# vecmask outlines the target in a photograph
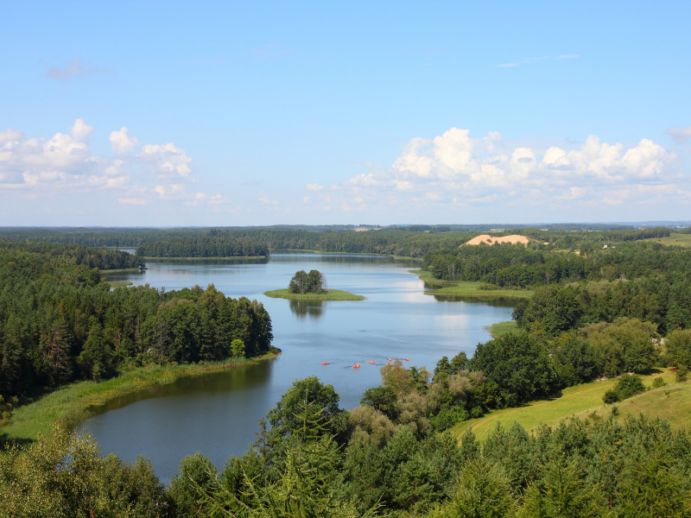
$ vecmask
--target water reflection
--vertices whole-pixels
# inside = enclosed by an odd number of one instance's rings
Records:
[[[511,308],[515,307],[518,302],[525,299],[518,297],[507,297],[503,296],[497,297],[479,297],[471,295],[433,295],[435,300],[439,302],[459,302],[480,303],[489,306],[496,307]]]
[[[326,302],[319,300],[300,300],[290,299],[290,309],[293,314],[301,318],[308,316],[315,319],[321,317],[326,306]]]

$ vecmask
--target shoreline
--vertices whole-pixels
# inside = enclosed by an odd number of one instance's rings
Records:
[[[272,254],[276,254],[303,253],[308,254],[331,255],[357,255],[379,257],[387,257],[395,259],[402,259],[418,261],[422,261],[424,259],[415,257],[381,254],[369,252],[326,252],[317,250],[297,249],[287,249],[281,250],[272,251]]]
[[[198,256],[192,257],[166,257],[140,256],[136,256],[146,260],[157,261],[180,260],[188,261],[199,260],[235,260],[258,259],[267,259],[268,256],[208,256],[202,257]]]
[[[325,293],[315,294],[305,293],[307,294],[296,293],[292,293],[287,289],[280,289],[278,290],[273,290],[262,293],[266,296],[272,298],[280,298],[294,300],[307,300],[330,301],[354,301],[365,300],[366,297],[341,290],[329,290]]]
[[[13,443],[26,443],[35,441],[37,434],[51,435],[56,424],[68,428],[73,428],[93,414],[94,410],[120,397],[146,390],[154,386],[173,383],[181,378],[215,373],[234,368],[253,365],[257,362],[276,358],[281,352],[271,352],[254,358],[230,358],[224,361],[198,364],[158,366],[154,365],[123,371],[116,377],[99,382],[91,381],[78,381],[59,388],[28,404],[19,407],[13,412],[10,424],[0,428],[0,451],[6,442]]]
[[[512,290],[508,289],[490,290],[478,290],[476,287],[485,283],[480,282],[462,281],[445,281],[433,278],[430,272],[419,270],[409,270],[408,272],[415,275],[425,283],[436,288],[431,290],[425,290],[423,294],[438,296],[461,296],[483,298],[487,299],[492,298],[512,298],[516,299],[529,298],[535,293],[531,290]]]

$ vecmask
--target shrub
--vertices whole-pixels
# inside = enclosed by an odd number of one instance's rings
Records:
[[[665,381],[661,378],[656,378],[653,382],[653,383],[652,387],[655,389],[660,388],[666,385]]]
[[[604,394],[603,398],[603,402],[606,404],[612,404],[620,401],[618,393],[614,390],[609,390]]]
[[[679,366],[676,371],[676,381],[679,382],[683,382],[687,381],[688,375],[688,368],[684,365],[679,365]]]
[[[448,408],[441,411],[435,416],[431,418],[431,421],[436,430],[440,432],[449,429],[458,423],[468,419],[468,414],[463,408],[457,407],[451,407],[453,408]]]
[[[619,381],[614,389],[619,396],[620,400],[626,399],[640,393],[645,392],[646,389],[640,377],[635,375],[633,376],[623,376]]]
[[[489,283],[485,284],[482,284],[478,286],[477,287],[478,290],[489,290],[487,291],[499,290],[502,288],[501,287],[497,285]]]

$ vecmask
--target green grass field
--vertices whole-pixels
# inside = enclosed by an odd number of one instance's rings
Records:
[[[515,333],[519,331],[518,324],[514,321],[508,321],[506,322],[501,322],[493,324],[487,328],[493,338],[499,338],[509,333]]]
[[[483,439],[500,423],[505,427],[510,427],[516,421],[529,431],[542,423],[553,427],[562,420],[577,415],[583,417],[594,411],[603,415],[611,411],[611,406],[603,404],[602,398],[605,392],[616,386],[617,378],[605,381],[588,383],[564,389],[562,397],[551,400],[534,401],[523,407],[498,410],[493,411],[483,417],[462,422],[450,430],[459,437],[470,427],[478,439]],[[667,369],[663,372],[643,377],[644,384],[649,388],[655,378],[662,377],[668,385],[664,390],[674,390],[667,399],[667,409],[656,408],[655,404],[665,397],[663,389],[652,390],[618,404],[620,418],[624,417],[630,412],[636,415],[641,411],[650,415],[670,418],[672,426],[691,422],[691,383],[681,384],[674,383],[675,375]],[[674,404],[680,404],[679,408],[673,409]],[[671,416],[676,416],[673,423]]]
[[[207,374],[235,367],[252,364],[259,360],[273,358],[276,354],[270,354],[253,359],[240,358],[211,363],[173,366],[148,366],[125,371],[115,378],[101,382],[87,381],[76,382],[48,394],[37,401],[20,407],[13,412],[10,424],[0,428],[0,442],[10,441],[27,442],[34,441],[38,434],[50,434],[56,422],[71,427],[88,417],[91,409],[101,406],[118,397],[128,394],[141,391],[153,386],[171,383],[182,377]]]
[[[643,241],[650,241],[660,243],[664,245],[675,246],[687,247],[691,247],[691,234],[684,234],[672,233],[670,236],[662,238],[650,238]]]
[[[273,298],[281,298],[297,300],[313,300],[336,301],[344,300],[347,301],[355,301],[364,300],[365,296],[356,295],[346,291],[328,289],[323,293],[308,293],[304,294],[296,293],[292,293],[287,289],[282,289],[264,292],[264,295]]]
[[[481,282],[459,281],[445,281],[433,278],[431,272],[420,270],[409,270],[426,283],[435,288],[424,293],[437,296],[469,296],[485,298],[496,298],[500,297],[513,298],[528,298],[532,296],[533,290],[511,290],[507,289],[493,290],[480,290],[476,288],[486,283]]]

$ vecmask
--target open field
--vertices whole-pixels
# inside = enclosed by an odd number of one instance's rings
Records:
[[[483,439],[500,423],[505,427],[509,427],[516,421],[529,431],[542,423],[551,426],[557,425],[561,420],[577,415],[582,417],[591,412],[596,411],[602,414],[611,411],[612,406],[603,404],[602,398],[605,392],[613,388],[619,380],[611,379],[606,381],[586,383],[565,389],[561,397],[551,400],[534,401],[523,407],[498,410],[493,411],[483,417],[462,422],[450,430],[459,437],[470,427],[478,439]],[[642,377],[645,385],[650,388],[655,378],[662,377],[668,385],[667,390],[674,388],[679,390],[669,396],[669,406],[686,402],[687,406],[676,409],[673,413],[679,416],[675,419],[679,423],[691,421],[691,417],[684,416],[691,413],[688,404],[691,400],[691,383],[681,385],[675,383],[675,374],[666,369],[663,372]],[[665,396],[661,388],[635,397],[618,404],[620,417],[624,417],[629,411],[636,414],[644,408],[652,409],[655,402]],[[657,416],[668,417],[663,410],[659,409],[650,413],[651,417]],[[651,401],[642,398],[652,397]]]
[[[223,362],[209,362],[202,364],[167,366],[147,366],[122,372],[119,376],[102,382],[88,381],[76,382],[49,393],[37,401],[20,407],[13,412],[10,425],[0,428],[0,443],[7,441],[28,442],[33,441],[39,433],[50,434],[56,422],[71,427],[88,417],[91,409],[104,405],[109,401],[124,395],[141,391],[153,386],[171,383],[182,377],[207,374],[235,367],[252,364],[260,360],[274,358],[276,354],[268,354],[261,357],[251,359],[241,358],[229,359]]]
[[[514,321],[509,321],[505,322],[501,322],[493,324],[487,328],[494,339],[495,338],[499,338],[509,333],[515,333],[519,331],[518,324]]]
[[[683,428],[691,432],[691,382],[675,383],[673,375],[665,379],[668,385],[639,395],[617,404],[619,412],[618,419],[620,420],[629,414],[636,415],[642,413],[648,415],[651,419],[656,418],[667,419],[673,429]],[[579,417],[584,417],[593,411],[602,416],[610,416],[612,405],[601,405],[596,409],[584,412]]]
[[[664,245],[674,246],[691,247],[691,234],[686,234],[672,233],[670,236],[662,238],[650,238],[643,241],[650,241],[660,243]]]
[[[331,289],[327,290],[323,293],[307,293],[303,294],[299,293],[293,293],[286,289],[282,289],[265,292],[264,295],[274,298],[281,298],[299,300],[318,300],[333,301],[346,300],[353,301],[364,300],[365,296],[356,295],[346,291],[336,290]]]
[[[532,296],[533,290],[512,290],[508,289],[490,290],[481,290],[476,288],[486,283],[481,282],[459,281],[445,281],[433,278],[431,272],[420,270],[410,270],[410,272],[416,275],[426,283],[436,288],[433,290],[425,291],[425,294],[440,296],[454,296],[462,295],[485,298],[496,298],[500,297],[513,298],[528,298]]]

